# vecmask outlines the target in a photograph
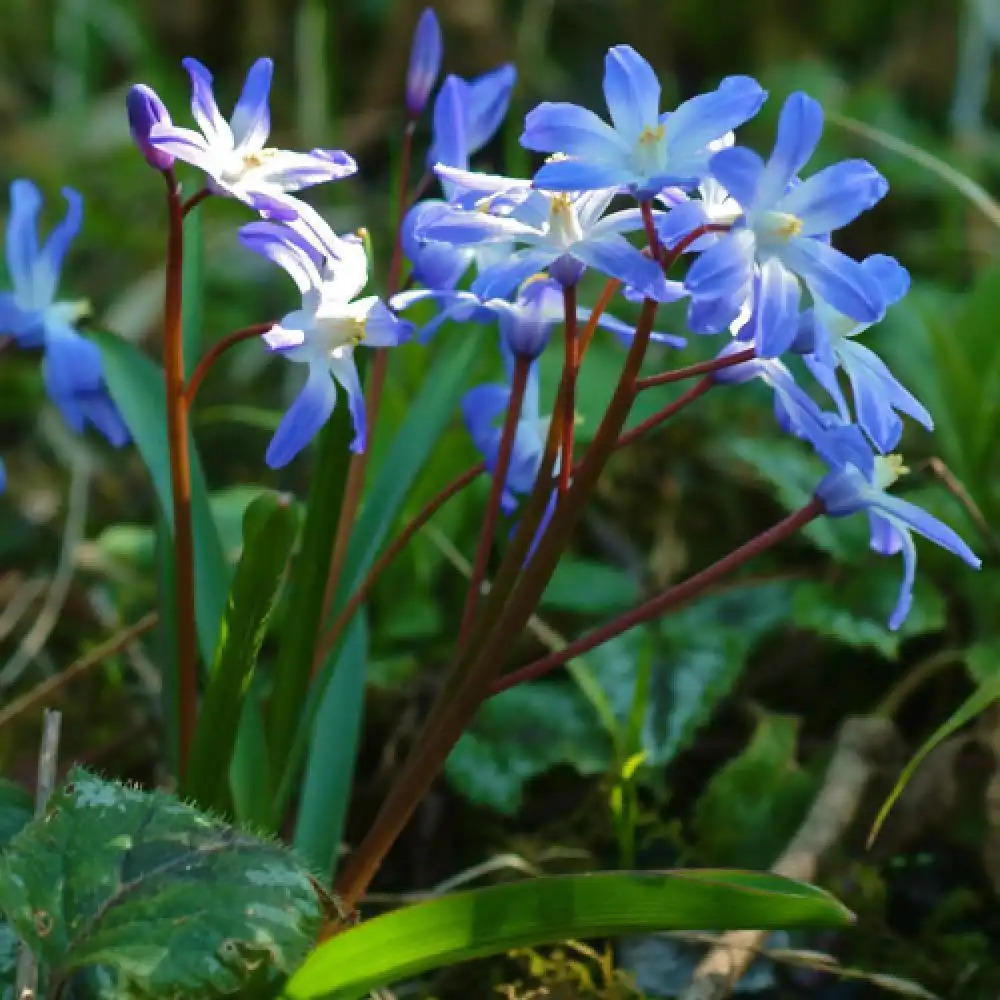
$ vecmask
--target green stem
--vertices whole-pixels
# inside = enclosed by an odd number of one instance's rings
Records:
[[[177,627],[178,740],[180,776],[184,775],[196,728],[198,690],[197,673],[196,602],[194,572],[194,552],[191,507],[191,476],[189,446],[188,407],[185,395],[182,308],[183,299],[182,286],[184,246],[183,227],[184,212],[180,189],[172,170],[164,171],[167,196],[169,221],[167,247],[163,353],[167,404],[167,422],[174,534],[174,573]]]

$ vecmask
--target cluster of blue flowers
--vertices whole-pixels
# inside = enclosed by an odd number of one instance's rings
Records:
[[[269,444],[265,460],[273,468],[287,464],[328,420],[342,386],[353,419],[355,451],[366,446],[365,406],[353,352],[358,345],[386,347],[410,340],[414,326],[396,315],[420,302],[434,302],[436,314],[420,333],[423,341],[447,322],[497,324],[509,382],[474,387],[462,401],[466,424],[489,469],[496,466],[515,357],[532,364],[502,501],[509,512],[534,485],[549,421],[540,416],[536,362],[564,313],[566,295],[589,268],[619,282],[625,298],[687,303],[687,325],[694,335],[727,335],[718,358],[752,349],[752,358],[714,372],[720,385],[760,379],[771,388],[780,427],[809,443],[830,469],[815,491],[829,516],[868,513],[874,551],[904,556],[904,582],[889,624],[898,628],[909,610],[916,559],[911,532],[921,534],[976,567],[980,562],[953,530],[887,490],[903,468],[892,452],[901,438],[904,414],[931,428],[930,414],[857,337],[907,292],[909,277],[899,262],[880,254],[858,262],[833,247],[830,236],[884,197],[888,183],[869,162],[851,159],[802,176],[822,132],[823,110],[804,93],[790,95],[781,111],[774,148],[767,160],[734,142],[734,131],[757,113],[768,96],[754,79],[738,75],[664,113],[656,73],[630,46],[618,45],[605,58],[604,92],[610,121],[571,103],[543,103],[526,115],[521,145],[548,157],[531,180],[473,172],[469,160],[493,139],[507,113],[516,72],[507,64],[470,81],[449,74],[434,96],[428,162],[442,195],[415,203],[402,221],[399,240],[411,267],[409,286],[388,301],[361,295],[369,277],[365,249],[357,235],[339,236],[297,192],[356,172],[356,162],[342,150],[289,151],[267,147],[272,61],[256,61],[228,122],[217,109],[210,72],[193,58],[184,61],[192,86],[191,111],[198,130],[178,127],[154,91],[138,84],[127,97],[134,141],[153,168],[169,173],[178,159],[204,172],[206,192],[240,200],[260,216],[240,229],[241,243],[284,269],[300,291],[301,303],[263,336],[268,349],[307,366],[306,380]],[[79,307],[55,299],[60,266],[80,223],[81,197],[67,189],[68,215],[39,249],[35,229],[41,198],[29,181],[12,186],[6,251],[13,290],[0,297],[0,328],[24,347],[42,347],[47,390],[73,428],[92,423],[116,446],[129,435],[102,383],[99,353],[73,327]],[[428,104],[440,73],[443,46],[437,19],[427,10],[415,34],[405,95],[410,131]],[[628,235],[643,232],[667,250],[690,255],[683,281],[665,275],[658,246],[641,250]],[[783,358],[795,356],[833,406],[824,409],[796,380]],[[602,310],[598,324],[627,344],[635,331]],[[679,349],[684,338],[655,332],[652,339]],[[578,305],[581,323],[592,314]]]

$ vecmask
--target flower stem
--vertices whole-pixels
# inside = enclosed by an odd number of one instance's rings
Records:
[[[483,611],[477,618],[464,647],[460,649],[414,747],[398,774],[372,826],[338,881],[337,893],[352,907],[362,898],[382,861],[445,762],[451,750],[471,720],[499,672],[513,636],[517,636],[534,609],[584,509],[600,473],[619,436],[636,394],[635,382],[648,345],[657,309],[656,301],[646,300],[614,395],[569,491],[561,496],[556,511],[523,573],[521,568],[548,503],[553,466],[560,439],[559,420],[568,418],[564,375],[536,485],[524,509],[519,527],[502,563]]]
[[[171,169],[163,172],[166,184],[169,219],[167,247],[163,355],[167,401],[167,422],[174,534],[174,571],[177,624],[178,686],[177,700],[179,723],[178,739],[180,776],[184,775],[197,722],[197,657],[193,533],[191,513],[191,484],[187,401],[185,397],[182,322],[183,225],[184,209],[179,186]]]
[[[566,416],[562,428],[562,454],[559,479],[559,491],[564,494],[569,488],[573,462],[575,422],[575,407],[576,385],[580,361],[579,346],[577,331],[577,294],[575,285],[563,286],[564,318],[564,376],[567,394],[566,405]]]
[[[258,337],[267,332],[275,324],[272,322],[256,324],[234,331],[219,340],[202,356],[185,388],[185,399],[188,406],[192,404],[200,386],[211,368],[226,351],[242,341]]]
[[[462,646],[467,638],[476,613],[482,582],[485,577],[489,555],[492,547],[497,519],[505,486],[530,369],[530,359],[518,356],[515,361],[508,404],[500,439],[496,464],[493,471],[491,488],[483,518],[459,629],[458,646]]]
[[[478,463],[459,476],[430,500],[425,506],[402,530],[380,555],[317,645],[316,662],[321,665],[333,650],[342,634],[360,606],[365,602],[382,573],[404,549],[417,532],[453,497],[462,491],[484,471],[484,463]]]
[[[581,362],[591,342],[601,317],[606,310],[611,300],[621,285],[621,280],[609,277],[605,283],[604,287],[579,338],[578,355]]]
[[[810,522],[823,513],[822,502],[814,498],[808,504],[698,573],[571,643],[562,649],[504,676],[493,684],[490,694],[496,694],[524,682],[537,679],[573,659],[641,624],[662,616],[666,611],[696,596],[762,552],[789,538]]]
[[[181,211],[183,216],[185,216],[205,200],[213,194],[207,186],[202,188],[189,198],[182,203]]]
[[[726,357],[712,359],[680,368],[652,375],[638,380],[637,387],[640,391],[662,385],[682,380],[690,377],[712,373],[752,360],[755,356],[755,349],[751,347]]]
[[[651,201],[646,200],[639,203],[646,237],[650,252],[655,260],[664,266],[663,251],[655,226]]]
[[[322,621],[326,621],[330,615],[346,557],[349,539],[363,492],[369,450],[366,446],[364,451],[353,454],[350,461],[324,595]],[[391,297],[398,289],[403,256],[402,239],[402,222],[406,211],[415,122],[408,120],[404,130],[396,203],[396,220],[393,248],[387,280],[387,297]],[[388,348],[381,347],[374,349],[370,373],[365,385],[365,401],[368,440],[374,436],[379,410],[379,404],[388,365]]]

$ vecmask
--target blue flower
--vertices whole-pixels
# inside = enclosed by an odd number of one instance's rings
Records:
[[[129,430],[108,394],[104,380],[100,350],[72,327],[87,310],[85,303],[56,300],[63,259],[82,222],[82,197],[69,187],[62,192],[67,202],[67,214],[39,247],[36,222],[42,206],[42,195],[32,182],[22,179],[13,181],[10,190],[11,210],[6,232],[6,261],[14,291],[0,293],[0,330],[11,333],[22,348],[43,348],[43,378],[49,395],[70,427],[81,434],[90,421],[115,447],[129,442]]]
[[[540,274],[527,279],[522,285],[514,301],[497,298],[482,298],[470,291],[445,291],[433,289],[417,289],[399,293],[389,301],[394,310],[404,310],[419,302],[433,300],[439,307],[439,313],[420,329],[419,339],[425,343],[446,322],[485,324],[498,321],[502,342],[516,356],[535,358],[545,349],[553,326],[564,321],[565,315],[562,287]],[[634,335],[634,328],[605,311],[599,316],[597,326],[612,333],[627,347]],[[655,331],[649,337],[654,342],[677,348],[685,347],[686,341],[681,337]],[[577,321],[582,324],[590,320],[591,310],[583,306],[577,306]]]
[[[417,117],[423,110],[439,74],[443,52],[443,45],[440,25],[433,9],[426,8],[419,19],[412,41],[409,65],[406,80],[406,108],[411,117]]]
[[[549,190],[572,191],[627,186],[641,200],[649,199],[667,185],[693,186],[705,175],[712,152],[710,144],[754,116],[767,96],[756,81],[743,75],[725,78],[716,90],[687,100],[671,113],[660,114],[661,87],[651,66],[627,44],[611,47],[605,61],[604,94],[613,125],[609,125],[588,109],[566,103],[543,103],[527,115],[521,144],[531,150],[565,155],[544,165],[535,176],[536,185]]]
[[[866,465],[848,461],[833,469],[817,487],[816,496],[823,502],[826,513],[834,517],[846,516],[862,511],[868,514],[871,530],[870,543],[873,550],[883,555],[903,554],[904,572],[899,597],[889,620],[889,627],[894,630],[900,627],[910,611],[918,555],[910,532],[915,532],[957,556],[974,569],[980,568],[980,561],[965,542],[950,528],[914,504],[889,494],[887,490],[905,470],[898,456],[876,456]]]
[[[870,323],[858,322],[832,308],[828,303],[820,301],[800,318],[798,333],[791,349],[803,354],[806,365],[834,401],[843,417],[848,418],[849,412],[837,375],[837,368],[843,368],[851,387],[857,422],[881,452],[889,452],[899,443],[903,428],[899,412],[911,416],[929,430],[933,429],[933,420],[924,406],[900,383],[876,354],[853,339],[869,327]],[[904,296],[909,286],[909,274],[896,260],[884,255],[872,255],[862,262],[862,268],[879,287],[885,307],[892,305]]]
[[[267,449],[266,462],[272,468],[282,467],[305,447],[330,417],[336,403],[336,380],[346,392],[355,432],[351,449],[362,452],[366,445],[366,419],[361,384],[352,353],[357,346],[389,347],[409,338],[413,326],[398,319],[376,296],[357,298],[367,282],[367,261],[362,242],[355,237],[337,237],[314,209],[304,204],[298,218],[285,223],[255,222],[240,228],[240,240],[250,249],[280,265],[295,282],[302,296],[301,308],[287,314],[262,337],[268,346],[292,361],[308,365],[307,381],[283,418]]]
[[[161,151],[151,144],[149,140],[150,131],[154,125],[163,124],[172,125],[169,113],[156,93],[143,83],[131,87],[126,97],[126,107],[130,130],[133,140],[149,164],[156,169],[163,171],[168,169],[174,164],[174,158],[171,154]]]
[[[297,213],[299,202],[288,194],[309,186],[346,177],[356,172],[356,162],[344,151],[317,149],[304,153],[264,147],[270,131],[269,94],[273,69],[272,60],[264,58],[257,60],[249,71],[240,97],[229,122],[222,117],[214,98],[211,73],[196,59],[188,58],[183,61],[192,83],[192,113],[200,132],[164,123],[154,124],[148,133],[151,146],[205,171],[210,191],[236,198],[261,212],[279,218],[291,218]]]
[[[662,301],[674,301],[684,293],[678,282],[667,282],[659,265],[644,255],[621,234],[642,228],[642,220],[638,208],[604,214],[615,195],[613,188],[576,194],[536,191],[525,181],[440,167],[437,173],[454,186],[455,206],[437,211],[417,229],[416,237],[469,247],[497,247],[496,261],[483,267],[471,290],[480,296],[505,298],[534,273],[548,268],[550,276],[564,286],[576,285],[588,266],[624,282],[643,295]]]
[[[716,152],[709,163],[712,174],[743,208],[743,219],[694,261],[684,283],[692,298],[688,324],[701,332],[719,333],[734,321],[752,293],[759,320],[755,342],[759,356],[778,356],[790,347],[797,333],[802,279],[815,300],[863,323],[876,322],[885,310],[879,283],[858,263],[830,246],[828,236],[880,200],[888,189],[885,180],[866,160],[841,161],[797,184],[797,175],[819,142],[823,119],[821,106],[803,93],[791,94],[782,109],[774,151],[766,164],[752,151],[737,147]]]

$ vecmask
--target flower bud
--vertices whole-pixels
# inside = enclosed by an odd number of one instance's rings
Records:
[[[541,277],[529,280],[523,284],[514,305],[505,309],[500,313],[499,324],[501,335],[513,356],[534,360],[545,350],[553,327],[563,315],[563,295],[561,287],[554,281]]]
[[[443,51],[442,35],[438,21],[433,9],[426,8],[419,19],[413,39],[406,81],[406,108],[411,117],[415,117],[423,111],[439,74]]]
[[[169,113],[157,94],[149,87],[143,84],[136,84],[131,87],[126,98],[126,106],[131,134],[135,143],[149,164],[156,169],[163,171],[169,169],[174,161],[174,156],[158,149],[149,141],[149,133],[155,124],[172,124]]]

